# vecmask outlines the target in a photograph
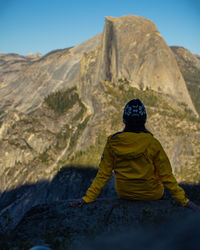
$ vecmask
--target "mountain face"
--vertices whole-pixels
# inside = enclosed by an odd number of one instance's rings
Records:
[[[70,87],[75,86],[79,78],[80,63],[83,53],[94,48],[98,44],[101,34],[80,45],[75,47],[62,50],[58,50],[50,53],[36,61],[35,60],[28,64],[24,65],[24,67],[14,78],[9,81],[5,79],[2,83],[0,87],[0,96],[2,101],[0,105],[0,111],[11,110],[16,110],[25,113],[29,113],[37,108],[43,101],[45,96],[52,92],[65,87],[69,88]],[[11,70],[13,70],[11,66]]]
[[[191,110],[196,113],[194,106],[189,95],[182,75],[178,67],[174,56],[170,49],[167,45],[154,24],[150,20],[135,16],[124,16],[126,17],[116,18],[107,17],[104,29],[102,41],[100,45],[96,50],[90,51],[86,54],[82,60],[80,82],[80,94],[83,100],[89,105],[90,105],[88,98],[97,87],[99,87],[99,82],[103,81],[116,82],[120,80],[128,79],[132,86],[144,90],[147,88],[163,93],[170,96],[176,100],[176,102],[185,102]],[[90,90],[86,90],[86,86],[90,85]]]
[[[176,46],[172,47],[171,48],[176,58],[177,63],[184,78],[187,86],[187,88],[191,97],[198,114],[200,114],[200,97],[199,99],[200,93],[200,57],[197,56],[191,53],[186,49],[182,47],[174,47]]]
[[[97,84],[102,80],[113,82],[115,82],[121,79],[127,79],[131,82],[131,86],[144,90],[147,88],[167,94],[174,98],[181,103],[183,101],[194,111],[193,105],[189,96],[182,76],[180,72],[173,54],[172,53],[154,24],[150,20],[135,16],[124,16],[126,17],[117,18],[107,17],[104,29],[103,38],[97,61],[96,74],[97,75],[96,80]]]
[[[41,57],[41,54],[37,53],[38,54],[34,54],[27,56],[23,56],[16,54],[6,54],[0,53],[0,86],[1,90],[5,88],[7,88],[7,84],[15,79],[22,70],[28,65]]]
[[[192,74],[199,71],[199,59],[189,52],[184,51],[187,56],[183,57],[183,53],[178,53],[178,49],[169,48],[152,22],[146,19],[135,16],[127,16],[115,19],[107,16],[103,33],[75,47],[51,52],[37,60],[18,56],[18,59],[3,55],[0,75],[1,79],[0,92],[1,101],[0,106],[0,197],[3,197],[3,192],[25,185],[53,179],[63,166],[79,165],[97,167],[107,136],[123,129],[122,116],[124,106],[130,99],[139,98],[143,101],[146,107],[148,116],[147,127],[161,142],[168,155],[178,181],[187,182],[199,182],[200,146],[200,123],[197,114],[198,98],[194,96],[200,85],[198,79]],[[17,203],[16,211],[20,211],[20,204],[26,204],[29,195],[35,197],[32,192],[26,191],[19,202],[17,196],[2,205],[3,211]],[[32,205],[44,202],[45,198],[42,196]],[[190,85],[195,87],[191,92]],[[191,66],[190,71],[187,65]]]

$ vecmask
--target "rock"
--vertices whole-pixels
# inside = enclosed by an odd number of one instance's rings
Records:
[[[43,246],[34,246],[34,247],[29,250],[51,250],[51,248]]]
[[[12,231],[10,247],[19,247],[22,242],[28,246],[38,245],[37,244],[50,246],[53,249],[94,249],[93,246],[98,245],[97,250],[102,246],[107,249],[117,247],[117,249],[123,249],[124,244],[130,247],[126,249],[131,249],[132,237],[136,240],[135,245],[139,247],[140,243],[143,248],[149,241],[153,244],[162,244],[161,239],[165,242],[166,246],[170,246],[176,241],[173,237],[180,237],[191,229],[194,234],[189,233],[196,240],[197,234],[196,230],[200,216],[196,222],[193,217],[191,221],[190,218],[191,212],[185,208],[175,206],[169,201],[164,200],[160,201],[145,202],[139,201],[129,201],[117,199],[99,199],[95,202],[81,207],[71,208],[70,201],[61,201],[37,206],[28,211],[16,228]],[[180,222],[176,227],[180,232],[176,232],[173,219]],[[173,231],[172,241],[167,237]],[[88,239],[91,247],[87,248],[82,246],[88,244]],[[193,221],[193,225],[188,228],[190,222]],[[195,243],[187,242],[188,246]],[[96,243],[92,242],[97,237]],[[180,218],[184,217],[184,221]],[[114,236],[110,233],[115,233]],[[166,237],[164,238],[166,232]]]
[[[125,229],[119,230],[119,232],[104,234],[98,237],[94,240],[89,240],[87,243],[83,242],[83,244],[74,249],[90,250],[94,249],[98,250],[102,249],[109,250],[130,250],[134,249],[147,250],[145,249],[154,250],[169,250],[167,249],[175,250],[190,249],[199,250],[199,235],[200,231],[199,227],[200,219],[200,214],[191,214],[185,217],[185,219],[181,219],[176,217],[160,225],[156,224],[156,225],[145,226],[137,228],[130,227]]]
[[[69,166],[61,169],[55,176],[52,180],[41,180],[34,184],[25,184],[11,190],[1,193],[0,198],[0,226],[4,228],[4,230],[12,230],[19,222],[27,211],[33,207],[40,204],[47,203],[69,199],[73,199],[82,197],[85,193],[87,189],[96,175],[97,169],[90,167]],[[110,180],[104,188],[100,197],[117,197],[114,187],[114,175]]]
[[[181,226],[184,220],[190,222],[190,215],[196,213],[186,208],[178,206],[167,192],[165,199],[161,200],[148,202],[142,201],[131,201],[119,199],[115,192],[113,178],[107,183],[98,199],[94,202],[81,207],[71,207],[71,202],[83,196],[96,174],[96,170],[93,168],[66,167],[61,170],[52,181],[45,181],[30,185],[25,185],[13,190],[3,193],[0,198],[0,245],[5,247],[5,249],[27,249],[37,245],[42,245],[50,247],[53,249],[80,249],[86,241],[100,237],[103,233],[102,244],[106,241],[105,235],[116,232],[116,238],[113,238],[113,247],[117,244],[119,237],[119,232],[128,232],[128,239],[137,232],[135,238],[139,237],[137,233],[140,232],[140,237],[149,230],[151,231],[150,237],[152,238],[158,234],[162,228],[169,228],[170,233],[174,224],[166,224],[172,220],[179,221]],[[199,193],[200,189],[200,185],[182,185],[187,195],[193,201],[199,205],[200,201]],[[196,228],[195,219],[191,219],[194,228]],[[125,240],[123,234],[121,240]],[[88,242],[89,246],[94,243]],[[152,230],[157,227],[161,229]],[[187,229],[184,225],[183,230]]]

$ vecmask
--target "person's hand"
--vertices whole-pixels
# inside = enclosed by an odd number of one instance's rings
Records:
[[[80,207],[83,207],[86,203],[83,199],[79,199],[75,201],[70,204],[71,207],[78,207],[76,206]]]
[[[186,204],[185,208],[186,207],[195,211],[200,211],[200,206],[196,205],[194,202],[190,201]]]

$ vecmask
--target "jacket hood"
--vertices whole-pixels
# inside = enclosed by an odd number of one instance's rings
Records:
[[[123,156],[123,155],[127,157],[129,155],[132,157],[137,157],[144,153],[149,145],[152,141],[152,135],[148,133],[139,133],[127,132],[123,132],[109,137],[109,145],[113,153],[118,156]]]

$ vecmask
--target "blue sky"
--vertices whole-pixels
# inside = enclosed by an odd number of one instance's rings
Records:
[[[8,0],[0,0],[0,52],[5,53],[16,53],[25,55],[31,52],[35,53],[38,52],[45,54],[53,50],[70,47],[78,44],[86,40],[103,31],[105,16],[110,16],[119,17],[125,15],[138,15],[149,19],[153,21],[169,46],[173,45],[182,46],[188,49],[193,53],[200,54],[200,0],[131,0],[100,0],[98,1],[92,0]]]

